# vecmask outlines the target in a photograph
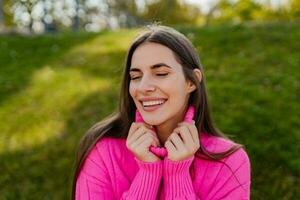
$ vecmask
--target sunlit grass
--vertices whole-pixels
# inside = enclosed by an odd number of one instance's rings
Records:
[[[115,32],[103,32],[96,34],[60,34],[26,38],[5,36],[0,36],[0,186],[0,199],[69,199],[70,185],[76,145],[86,130],[117,108],[121,75],[124,65],[127,48],[139,30],[122,30]],[[180,28],[192,41],[199,52],[204,69],[214,117],[218,127],[236,141],[244,144],[251,160],[252,178],[251,199],[299,199],[299,179],[300,163],[299,154],[300,128],[299,103],[300,79],[299,75],[300,57],[299,45],[300,31],[299,25],[291,23],[261,26],[215,26],[203,28]]]
[[[13,150],[19,150],[23,148],[28,148],[41,144],[51,138],[61,135],[65,124],[65,117],[83,98],[92,93],[96,92],[100,92],[111,87],[111,80],[104,78],[85,77],[79,70],[73,69],[54,69],[50,66],[46,66],[32,73],[31,82],[19,93],[7,99],[3,104],[3,109],[1,109],[0,120],[0,125],[3,131],[1,135],[0,146],[0,153]]]

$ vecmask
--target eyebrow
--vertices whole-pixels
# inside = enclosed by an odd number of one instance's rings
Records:
[[[156,69],[162,67],[167,67],[171,69],[173,68],[168,65],[164,63],[158,63],[153,65],[149,68],[152,69]],[[139,72],[142,71],[138,68],[131,67],[129,72]]]

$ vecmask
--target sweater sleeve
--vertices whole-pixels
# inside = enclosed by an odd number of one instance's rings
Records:
[[[195,194],[191,177],[189,171],[189,169],[194,159],[194,156],[184,160],[178,161],[174,161],[170,160],[166,157],[164,160],[164,170],[163,177],[166,194],[166,199],[171,200],[194,200],[198,199]]]
[[[139,168],[139,170],[131,184],[131,185],[128,191],[124,192],[123,197],[122,199],[135,200],[143,199],[148,200],[156,200],[158,192],[162,178],[163,167],[163,163],[162,161],[152,162],[145,162],[138,160],[140,159],[135,158],[138,164]]]
[[[117,198],[114,193],[111,178],[110,180],[109,170],[105,162],[109,157],[109,153],[104,152],[109,148],[101,148],[101,152],[96,145],[88,155],[82,168],[76,181],[76,192],[75,194],[76,200],[100,200],[98,199],[117,200]],[[162,161],[151,163],[144,162],[140,161],[136,158],[139,168],[139,170],[136,175],[131,184],[129,189],[123,193],[121,198],[118,198],[121,200],[134,200],[143,199],[152,200],[156,199],[156,197],[162,176]],[[103,146],[105,145],[103,142]]]
[[[205,199],[214,200],[246,200],[250,199],[250,163],[247,155],[244,150],[239,150],[231,156],[224,162],[232,169],[230,170],[225,166],[220,170],[219,175],[216,179],[215,183],[212,187],[212,189],[207,195],[202,197],[198,196],[195,190],[194,191],[192,180],[189,172],[189,168],[192,163],[194,159],[194,156],[188,159],[179,161],[173,161],[166,158],[164,161],[164,172],[163,176],[164,182],[166,189],[166,199],[175,200],[207,200]]]

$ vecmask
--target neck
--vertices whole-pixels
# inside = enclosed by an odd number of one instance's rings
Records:
[[[173,132],[173,131],[178,125],[178,123],[182,122],[184,118],[187,108],[182,108],[184,109],[180,111],[180,114],[173,118],[159,125],[155,126],[155,128],[158,138],[160,142],[161,146],[164,146],[164,144],[168,138]]]

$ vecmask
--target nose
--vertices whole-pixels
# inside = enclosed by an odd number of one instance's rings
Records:
[[[151,92],[155,91],[156,86],[154,84],[152,80],[145,75],[145,76],[142,77],[138,88],[140,92]]]

